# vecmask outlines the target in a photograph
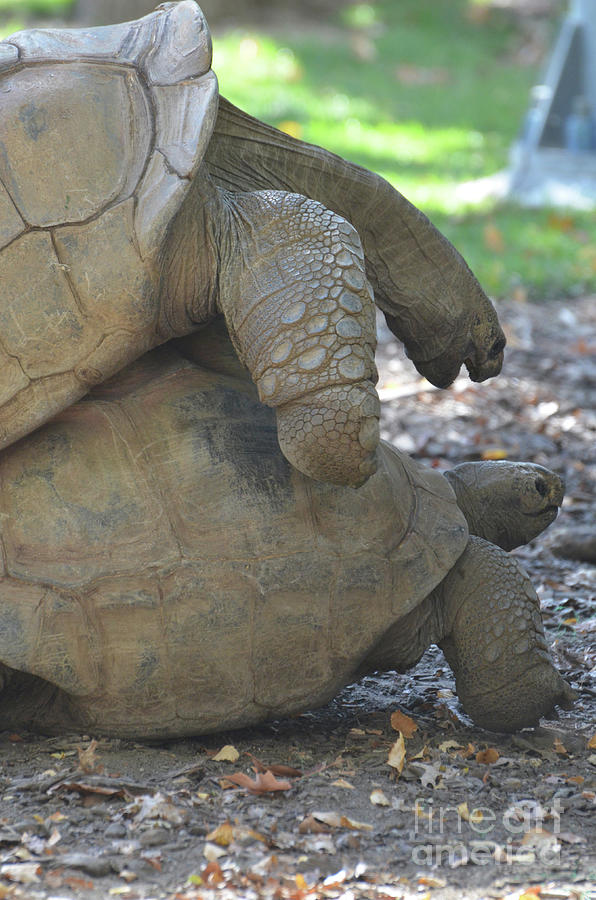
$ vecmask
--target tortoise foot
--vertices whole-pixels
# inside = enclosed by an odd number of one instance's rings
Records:
[[[476,724],[488,730],[510,732],[535,725],[557,705],[569,707],[574,699],[574,693],[554,667],[545,639],[538,598],[527,576],[517,561],[499,548],[477,537],[471,537],[465,551],[437,590],[443,605],[446,635],[439,643],[455,675],[458,695],[464,707]]]

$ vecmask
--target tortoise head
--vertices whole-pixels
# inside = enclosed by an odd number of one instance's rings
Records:
[[[471,533],[479,535],[508,551],[530,541],[545,529],[555,520],[564,497],[564,483],[558,475],[545,467],[532,463],[500,460],[471,462],[461,464],[445,474],[456,494],[458,504],[466,516]]]
[[[464,314],[458,326],[453,328],[453,337],[441,353],[427,360],[411,358],[418,371],[434,385],[440,388],[448,387],[458,375],[462,364],[466,366],[470,379],[475,382],[481,382],[499,374],[502,367],[506,338],[500,326],[495,309],[478,285],[478,291],[471,305],[471,309]]]

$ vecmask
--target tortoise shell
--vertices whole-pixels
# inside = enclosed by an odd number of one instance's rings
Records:
[[[239,726],[318,705],[349,681],[386,631],[420,602],[443,579],[467,544],[467,527],[447,481],[438,473],[425,470],[387,444],[381,446],[378,471],[358,490],[314,482],[289,465],[278,447],[274,414],[259,403],[248,380],[196,365],[168,346],[151,353],[0,456],[1,528],[5,562],[0,617],[0,662],[58,686],[68,712],[57,714],[54,700],[32,713],[31,724],[45,729],[70,726],[123,735],[182,735]],[[0,694],[3,722],[17,705],[22,725],[23,706]],[[204,342],[220,367],[226,356],[211,336]]]
[[[92,386],[158,343],[159,254],[169,225],[184,200],[210,140],[217,110],[217,81],[212,71],[210,34],[199,7],[190,0],[165,4],[154,13],[136,22],[84,30],[33,30],[16,33],[0,43],[0,375],[0,447],[8,444],[84,394]]]

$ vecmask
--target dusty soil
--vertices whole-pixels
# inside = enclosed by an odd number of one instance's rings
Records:
[[[580,898],[596,892],[596,735],[595,633],[596,567],[554,556],[550,547],[561,529],[596,528],[596,300],[588,298],[560,305],[506,304],[499,310],[508,332],[510,350],[502,377],[479,387],[461,377],[448,392],[436,392],[418,378],[381,327],[379,354],[385,437],[439,469],[482,455],[531,459],[554,468],[568,480],[564,510],[552,530],[519,553],[541,596],[548,635],[559,666],[579,694],[575,708],[539,728],[508,737],[475,729],[458,705],[451,674],[439,651],[433,648],[409,675],[383,674],[350,687],[324,709],[250,730],[150,746],[80,735],[49,739],[29,734],[0,734],[0,898],[179,898],[369,898],[434,897]],[[225,760],[213,758],[226,744]],[[238,785],[224,780],[239,772]],[[397,769],[387,762],[392,747]],[[392,717],[398,709],[409,718]]]

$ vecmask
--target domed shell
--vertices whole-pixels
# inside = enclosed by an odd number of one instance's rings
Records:
[[[447,481],[436,472],[427,472],[388,445],[381,446],[378,472],[359,490],[317,483],[291,467],[278,449],[274,415],[254,398],[249,382],[201,369],[165,347],[151,354],[0,456],[2,531],[6,570],[0,582],[3,600],[0,615],[0,662],[55,683],[70,695],[71,725],[123,735],[181,735],[233,727],[319,705],[346,683],[390,626],[412,609],[443,579],[465,547],[468,531]],[[56,728],[55,719],[41,725]]]
[[[217,82],[211,66],[211,44],[208,28],[199,7],[191,0],[167,4],[139,21],[101,28],[32,30],[16,33],[0,43],[0,428],[0,448],[23,435],[156,343],[159,276],[157,260],[168,226],[180,208],[210,140],[217,109]]]

